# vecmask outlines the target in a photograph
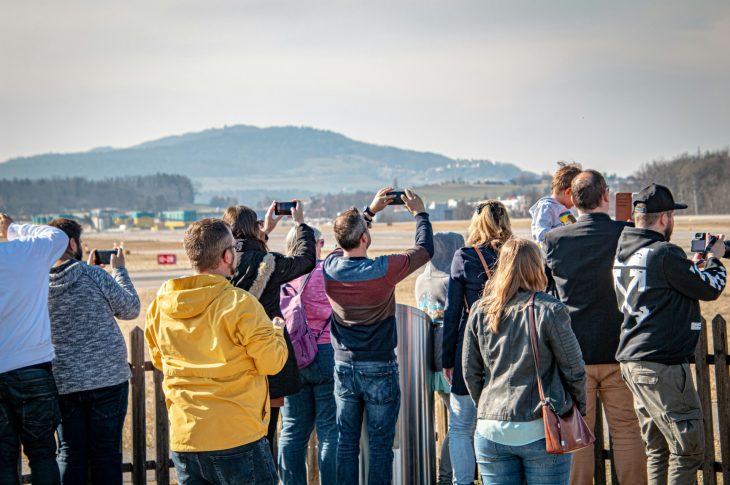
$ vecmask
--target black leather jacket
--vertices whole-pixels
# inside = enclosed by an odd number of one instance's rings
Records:
[[[470,395],[478,407],[478,417],[482,419],[523,422],[535,420],[542,417],[536,373],[529,336],[528,303],[531,293],[520,291],[506,306],[497,335],[488,330],[485,310],[477,305],[473,307],[465,332],[462,362],[465,381]],[[541,373],[546,398],[560,415],[569,411],[574,401],[582,415],[586,414],[586,377],[585,366],[579,345],[570,325],[570,319],[567,308],[553,296],[539,292],[535,300],[535,314]]]

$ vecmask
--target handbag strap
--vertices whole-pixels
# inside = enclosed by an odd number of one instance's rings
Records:
[[[535,318],[535,311],[534,304],[536,293],[533,293],[529,301],[528,315],[530,339],[531,343],[534,362],[536,371],[539,394],[542,404],[546,403],[541,377],[539,365],[540,354],[539,353],[539,347],[537,342]]]
[[[473,248],[478,256],[485,271],[488,280],[489,279],[491,278],[491,273],[488,264],[487,264],[485,259],[481,252],[479,247],[475,245]]]

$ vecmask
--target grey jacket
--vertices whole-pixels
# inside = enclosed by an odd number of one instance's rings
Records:
[[[470,395],[478,406],[478,418],[483,419],[523,422],[535,420],[542,416],[536,373],[529,336],[528,303],[531,293],[520,291],[506,306],[497,335],[487,329],[486,311],[474,304],[467,324],[462,355],[465,382]],[[577,340],[571,328],[568,310],[560,301],[544,293],[537,293],[535,304],[536,329],[540,355],[541,374],[546,398],[560,415],[569,411],[574,400],[582,415],[586,414],[586,377],[585,366]]]
[[[51,270],[48,302],[52,339],[56,354],[53,364],[53,372],[58,390],[61,395],[116,385],[128,380],[131,375],[127,358],[127,351],[124,339],[115,317],[126,320],[135,319],[140,311],[140,301],[125,268],[115,269],[111,275],[103,269],[75,260],[69,260]]]

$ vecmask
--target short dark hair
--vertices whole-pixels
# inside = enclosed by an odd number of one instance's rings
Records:
[[[183,245],[187,255],[194,269],[198,271],[212,270],[217,268],[224,253],[230,246],[230,238],[232,235],[229,225],[223,220],[214,218],[207,218],[193,222],[188,228],[185,233]]]
[[[572,198],[576,207],[581,210],[591,210],[596,208],[601,204],[604,194],[608,187],[604,177],[596,170],[589,169],[583,171],[576,176],[571,183]]]
[[[365,221],[357,209],[353,207],[337,216],[334,222],[334,234],[338,245],[345,250],[350,250],[359,246],[361,236],[367,229]]]
[[[581,165],[577,163],[570,163],[562,161],[558,163],[559,168],[553,175],[551,183],[551,188],[553,193],[560,193],[571,187],[572,180],[582,171]]]
[[[47,224],[52,227],[59,229],[65,233],[69,239],[69,241],[73,239],[78,243],[80,242],[80,238],[83,230],[82,226],[76,221],[71,219],[63,218],[55,218]]]
[[[665,211],[663,212],[650,213],[638,212],[634,212],[633,216],[634,218],[635,226],[641,228],[646,228],[652,226],[657,223],[663,213],[664,214],[672,211]],[[634,207],[641,207],[646,205],[642,203],[637,203]]]

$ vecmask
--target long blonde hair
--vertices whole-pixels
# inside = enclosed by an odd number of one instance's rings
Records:
[[[466,242],[468,246],[479,246],[490,245],[494,251],[498,251],[503,244],[512,237],[511,222],[506,207],[500,202],[496,200],[486,200],[479,203],[473,215],[468,229]]]
[[[501,249],[496,270],[486,286],[479,306],[486,310],[489,331],[496,334],[499,330],[499,324],[504,314],[506,305],[520,289],[533,292],[544,291],[547,285],[547,278],[544,271],[543,261],[540,249],[534,242],[525,239],[513,238],[504,243]]]

